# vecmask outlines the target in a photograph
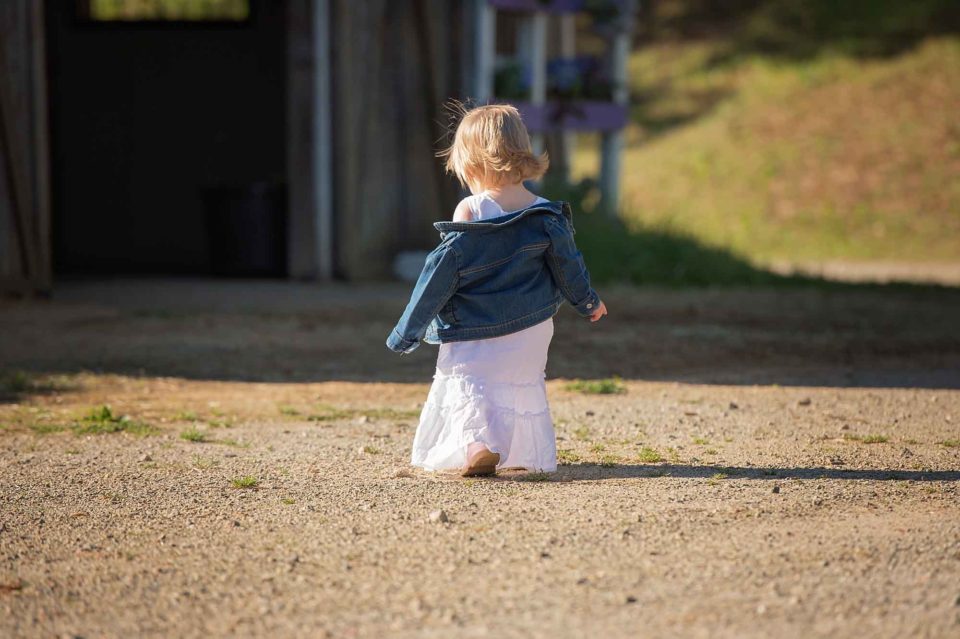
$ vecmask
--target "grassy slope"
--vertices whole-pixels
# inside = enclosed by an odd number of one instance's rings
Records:
[[[960,260],[960,60],[960,38],[930,38],[894,56],[859,59],[835,52],[797,59],[744,55],[717,62],[725,43],[704,40],[651,45],[635,53],[631,61],[632,89],[637,98],[625,152],[622,211],[629,226],[688,235],[709,245],[728,248],[755,261],[830,259]],[[595,172],[596,145],[587,143],[575,158],[575,172],[587,176]]]

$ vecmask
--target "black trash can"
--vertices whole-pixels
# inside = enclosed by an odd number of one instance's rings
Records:
[[[205,206],[206,225],[212,272],[216,275],[234,277],[285,277],[287,273],[287,219],[286,190],[283,185],[264,183],[255,183],[243,186],[223,186],[207,189],[203,194]]]

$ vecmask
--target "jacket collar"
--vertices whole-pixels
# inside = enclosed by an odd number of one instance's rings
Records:
[[[569,203],[564,201],[549,201],[543,203],[535,204],[527,208],[487,220],[482,220],[465,222],[443,221],[435,222],[434,227],[442,234],[455,231],[476,231],[497,229],[514,223],[530,215],[544,213],[563,215],[572,227],[572,210]]]

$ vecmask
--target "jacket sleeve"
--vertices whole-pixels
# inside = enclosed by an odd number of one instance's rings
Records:
[[[551,242],[546,252],[547,262],[553,277],[563,296],[582,317],[590,317],[600,302],[599,296],[591,286],[589,274],[580,251],[576,247],[571,226],[565,219],[547,218],[546,226]]]
[[[410,301],[398,322],[386,340],[387,347],[396,353],[409,353],[417,348],[430,323],[447,302],[456,290],[458,282],[458,266],[455,251],[450,245],[442,244],[427,256],[423,269],[415,285]]]

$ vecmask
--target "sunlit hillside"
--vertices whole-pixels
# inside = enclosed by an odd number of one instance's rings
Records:
[[[679,233],[756,260],[881,259],[915,261],[960,259],[960,38],[950,33],[883,41],[885,47],[851,47],[845,39],[785,52],[733,46],[730,37],[656,38],[638,47],[630,62],[634,101],[625,156],[621,208],[625,222],[634,227]],[[595,172],[596,140],[584,138],[575,159],[575,172],[581,177]]]

